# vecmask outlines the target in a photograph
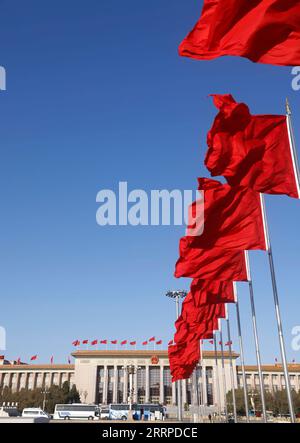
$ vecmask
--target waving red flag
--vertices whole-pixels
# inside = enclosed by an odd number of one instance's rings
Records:
[[[212,127],[208,134],[207,142],[209,147],[206,156],[205,163],[212,176],[224,176],[231,186],[243,186],[251,188],[258,192],[270,194],[285,194],[291,197],[299,198],[299,185],[296,173],[296,160],[291,145],[287,117],[283,115],[251,115],[248,106],[243,103],[237,103],[231,95],[213,95],[215,105],[219,110]]]
[[[94,346],[98,344],[98,340],[93,340],[92,342],[91,340],[91,345]]]
[[[224,0],[205,0],[201,16],[195,27],[184,40],[179,47],[180,55],[198,59],[212,59],[224,55],[247,57],[250,61],[278,65],[300,65],[300,3],[296,0],[226,0],[226,5]]]
[[[88,344],[88,340],[84,340],[83,339],[82,344]]]
[[[173,339],[172,341],[171,339],[168,343],[168,346],[172,346],[174,343]]]
[[[145,341],[141,344],[144,346],[146,346],[148,343],[148,341]]]
[[[230,281],[248,281],[246,262],[245,259],[245,254],[243,251],[235,250],[229,250],[216,248],[208,249],[203,249],[192,246],[193,242],[189,237],[183,237],[180,241],[180,257],[176,264],[175,273],[175,277],[188,277],[211,280]]]
[[[76,340],[72,342],[72,345],[76,347],[80,345],[80,341],[78,340]]]
[[[120,343],[122,346],[127,344],[127,340],[122,340],[124,341],[120,341],[122,342]]]
[[[112,339],[111,344],[117,344],[119,342],[117,340],[113,340]]]
[[[216,248],[245,250],[258,249],[266,250],[266,243],[260,194],[250,189],[241,187],[233,188],[227,184],[223,184],[215,180],[204,178],[199,178],[199,190],[202,190],[204,197],[204,214],[200,215],[199,220],[195,212],[196,202],[191,205],[189,215],[189,220],[193,220],[193,224],[189,223],[187,230],[187,236],[190,237],[191,246],[206,249]],[[198,231],[201,235],[196,235]]]
[[[107,344],[107,340],[102,340],[101,339],[100,344]]]
[[[162,340],[160,340],[156,342],[156,345],[161,345],[162,344]]]
[[[133,342],[130,342],[131,347],[132,346],[136,345],[136,341],[131,341]]]
[[[173,346],[169,346],[168,351],[170,366],[172,377],[172,382],[182,379],[186,379],[190,377],[194,369],[198,363],[200,359],[200,351],[199,340],[195,339],[186,344],[177,344]]]
[[[155,337],[154,336],[150,338],[149,341],[150,342],[154,342],[155,341]]]
[[[30,360],[33,361],[37,360],[37,355],[35,355],[31,357]]]

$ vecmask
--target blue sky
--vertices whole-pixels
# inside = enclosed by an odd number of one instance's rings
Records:
[[[178,240],[183,234],[182,227],[99,227],[96,223],[96,193],[103,188],[116,189],[119,181],[127,181],[130,189],[194,189],[197,176],[208,175],[203,166],[206,134],[216,112],[207,96],[211,93],[232,93],[236,99],[248,103],[253,113],[283,113],[285,96],[289,97],[294,113],[295,135],[300,144],[299,117],[300,93],[291,89],[291,68],[254,64],[244,59],[224,57],[207,63],[180,58],[177,54],[177,46],[199,17],[202,1],[154,0],[148,3],[135,0],[44,1],[30,0],[24,2],[3,0],[1,4],[0,35],[1,41],[0,64],[7,70],[7,91],[0,93],[1,139],[0,191],[1,195],[0,272],[1,324],[7,331],[7,357],[27,359],[37,352],[40,361],[48,361],[52,354],[57,362],[65,362],[72,349],[71,342],[75,339],[147,339],[153,335],[166,341],[172,337],[175,306],[163,295],[168,288],[188,288],[188,280],[177,281],[172,276],[178,252]],[[300,359],[300,354],[291,349],[291,328],[300,323],[299,302],[299,202],[288,198],[267,196],[267,203],[289,359]],[[279,352],[267,259],[263,252],[251,253],[263,362],[272,362]],[[247,363],[255,362],[248,295],[245,285],[239,284]],[[237,351],[234,310],[231,306],[234,347]]]

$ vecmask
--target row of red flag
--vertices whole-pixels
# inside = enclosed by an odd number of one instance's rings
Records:
[[[113,340],[106,340],[108,339],[102,340],[98,340],[96,339],[91,341],[89,340],[85,340],[79,341],[81,340],[76,340],[72,342],[72,345],[76,347],[80,346],[81,344],[86,345],[90,344],[90,345],[94,346],[98,344],[102,345],[100,344],[106,345],[111,344],[115,345],[119,344],[123,346],[128,344],[132,346],[136,346],[137,345],[137,341],[121,340],[123,341]],[[152,337],[147,340],[140,343],[144,346],[148,345],[150,343],[154,343],[157,345],[162,345],[163,341],[161,339],[157,341],[155,337]],[[170,340],[169,344],[173,344],[171,342]]]
[[[200,340],[213,338],[213,332],[219,330],[219,320],[226,317],[226,304],[236,302],[234,282],[250,280],[247,264],[246,251],[253,250],[268,250],[268,243],[261,197],[261,193],[274,194],[283,194],[299,199],[299,185],[296,171],[294,154],[291,144],[287,116],[269,115],[252,116],[246,104],[236,102],[231,95],[213,95],[214,102],[219,111],[208,134],[207,140],[208,148],[205,160],[205,165],[213,176],[222,175],[226,178],[227,184],[207,178],[198,178],[198,189],[204,202],[203,214],[196,214],[197,201],[192,204],[189,211],[189,221],[185,237],[180,240],[179,255],[175,270],[175,277],[192,277],[190,290],[182,305],[182,312],[175,324],[174,345],[169,347],[169,357],[173,381],[189,378],[200,358]],[[195,225],[199,231],[199,235],[195,235]]]
[[[288,108],[287,115],[252,115],[246,104],[236,102],[230,94],[224,95],[213,95],[214,103],[219,111],[207,136],[208,148],[204,162],[212,176],[223,176],[228,184],[205,178],[199,178],[199,190],[204,201],[204,214],[197,214],[197,201],[190,206],[189,223],[185,237],[180,240],[179,255],[175,271],[175,277],[189,277],[193,279],[189,293],[183,303],[181,315],[176,322],[175,344],[169,347],[169,357],[173,381],[189,377],[200,358],[200,340],[213,338],[213,332],[219,329],[219,320],[226,317],[226,303],[235,303],[235,281],[248,281],[250,277],[247,265],[246,250],[269,250],[261,193],[272,194],[283,194],[296,198],[300,197],[296,154],[294,149]],[[179,54],[190,58],[207,60],[226,55],[245,57],[255,62],[279,65],[300,65],[300,1],[266,0],[255,1],[227,0],[225,6],[223,0],[204,0],[202,14],[194,28],[179,46]]]

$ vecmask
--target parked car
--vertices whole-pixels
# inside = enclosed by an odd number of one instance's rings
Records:
[[[109,409],[108,407],[106,408],[101,408],[100,411],[100,419],[103,420],[109,420],[110,417],[109,418],[110,413],[109,415]]]
[[[26,417],[33,418],[39,417],[50,418],[50,416],[40,408],[24,408],[22,413],[22,417]]]

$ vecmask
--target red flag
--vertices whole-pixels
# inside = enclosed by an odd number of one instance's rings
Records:
[[[0,360],[4,360],[5,356],[4,355],[0,355]]]
[[[174,343],[173,339],[172,341],[171,339],[168,343],[168,346],[172,346]]]
[[[111,340],[111,344],[117,344],[118,341],[117,340],[113,340],[112,342]]]
[[[102,340],[101,339],[100,344],[107,344],[107,340]]]
[[[53,364],[54,358],[55,357],[51,356],[50,363]]]
[[[210,281],[206,280],[194,279],[191,285],[191,298],[187,297],[184,301],[182,306],[184,311],[190,299],[193,305],[194,306],[199,307],[205,305],[224,303],[235,303],[235,292],[233,282],[229,281]]]
[[[144,346],[146,346],[148,343],[148,341],[145,341],[141,344]]]
[[[37,355],[35,355],[31,357],[30,360],[32,361],[37,360]]]
[[[222,184],[218,181],[204,178],[199,179],[199,190],[204,190],[204,213],[198,220],[197,216],[194,225],[190,224],[187,230],[187,236],[190,236],[191,246],[206,249],[210,249],[214,247],[228,249],[235,249],[244,250],[259,249],[266,250],[266,242],[264,229],[264,225],[260,194],[250,189],[239,187],[233,188],[226,184]],[[195,218],[195,212],[196,202],[194,202],[190,208],[190,217]]]
[[[251,188],[258,192],[269,194],[285,194],[291,197],[299,198],[299,189],[294,156],[290,141],[287,118],[285,115],[251,115],[248,106],[243,103],[237,103],[231,95],[213,95],[215,104],[219,112],[208,135],[208,144],[209,148],[206,155],[205,163],[212,176],[219,176],[223,175],[231,186],[242,186]]]
[[[183,237],[180,241],[180,257],[176,264],[175,277],[190,277],[211,280],[244,281],[248,280],[246,263],[245,259],[245,255],[244,251],[214,248],[210,249],[202,249],[192,246],[193,240],[189,237]]]
[[[131,347],[132,346],[136,345],[136,341],[131,341],[133,342],[130,342]]]
[[[78,340],[76,340],[72,342],[72,345],[76,347],[80,345],[80,341]]]
[[[154,336],[150,338],[149,341],[150,342],[154,342],[155,341],[155,337]]]
[[[180,45],[179,50],[180,55],[198,59],[208,60],[227,55],[245,57],[255,62],[279,65],[300,65],[300,3],[295,0],[226,0],[226,8],[223,0],[204,0],[204,5],[200,19],[194,28]]]
[[[127,340],[123,340],[123,342],[122,340],[120,344],[122,345],[126,345],[127,344]]]
[[[156,345],[161,345],[162,344],[162,340],[160,340],[156,342]]]
[[[98,344],[98,340],[93,340],[92,342],[91,340],[91,345],[94,346]]]
[[[186,379],[190,377],[195,367],[200,359],[200,351],[199,340],[194,339],[187,344],[177,344],[173,346],[169,346],[168,350],[170,366],[172,377],[172,382],[182,379]]]
[[[232,341],[229,341],[225,343],[225,346],[231,346],[232,345]]]
[[[214,343],[214,341],[213,340],[209,340],[209,343],[213,345]]]
[[[83,339],[82,344],[88,344],[88,340],[84,340]]]

